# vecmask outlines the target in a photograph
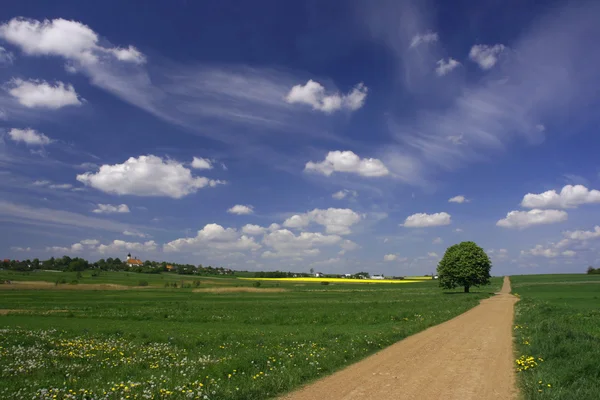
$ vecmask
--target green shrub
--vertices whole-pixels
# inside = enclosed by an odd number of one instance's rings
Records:
[[[256,281],[252,284],[254,285],[252,286],[257,288],[261,286],[261,282],[260,281]]]
[[[148,281],[139,281],[138,284],[138,286],[147,286],[149,285]]]
[[[323,281],[319,283],[322,285],[328,285],[331,283],[327,281]]]

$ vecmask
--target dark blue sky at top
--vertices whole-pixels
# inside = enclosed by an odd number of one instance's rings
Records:
[[[594,41],[578,32],[578,17],[590,19],[599,10],[592,2],[486,1],[425,2],[363,1],[172,1],[137,2],[25,1],[6,2],[0,10],[0,24],[17,17],[41,21],[59,18],[80,22],[98,34],[101,46],[134,46],[148,58],[143,68],[154,87],[184,89],[204,70],[234,72],[222,85],[235,87],[234,75],[247,80],[253,70],[266,83],[302,85],[312,78],[330,91],[348,93],[361,81],[369,90],[363,107],[352,112],[321,113],[299,105],[297,115],[270,113],[279,119],[276,124],[256,124],[180,112],[186,108],[186,97],[155,99],[169,117],[143,109],[143,96],[129,99],[93,82],[89,75],[65,71],[65,60],[55,55],[26,56],[16,45],[0,40],[0,45],[16,55],[12,65],[0,67],[0,81],[7,82],[14,78],[59,81],[72,84],[85,104],[53,111],[43,110],[0,121],[5,152],[20,159],[0,163],[3,201],[35,209],[62,210],[148,229],[148,239],[125,237],[110,230],[93,229],[6,218],[0,220],[12,233],[1,237],[5,254],[23,258],[22,248],[30,247],[31,256],[46,257],[50,246],[67,246],[89,237],[106,244],[116,239],[131,241],[155,240],[159,250],[144,257],[228,264],[240,269],[305,268],[312,263],[330,271],[354,270],[365,264],[374,272],[428,273],[443,250],[454,242],[472,238],[488,249],[506,249],[510,255],[497,260],[499,273],[569,271],[600,259],[593,242],[574,258],[524,256],[521,251],[559,241],[565,230],[592,230],[598,222],[598,205],[588,204],[569,211],[568,221],[520,230],[503,229],[494,225],[510,211],[518,209],[524,194],[558,190],[568,184],[584,184],[590,191],[599,187],[598,97],[592,93],[599,79],[586,80],[600,51],[589,47]],[[201,249],[168,254],[159,251],[164,243],[191,236],[210,222],[240,230],[244,224],[280,224],[291,215],[329,207],[351,209],[364,216],[348,238],[361,247],[343,254],[323,248],[319,257],[294,260],[260,257],[269,244],[252,253],[253,264]],[[216,160],[213,171],[192,171],[193,175],[228,181],[227,185],[201,189],[181,198],[109,194],[88,186],[84,192],[67,192],[31,187],[32,181],[45,180],[82,186],[74,177],[84,171],[79,164],[116,165],[132,157],[150,154],[188,164],[194,156]],[[375,178],[335,172],[331,177],[302,172],[307,161],[322,161],[329,151],[350,150],[362,157],[380,158],[389,167],[403,155],[415,160],[415,173],[403,165],[389,168],[402,179]],[[497,95],[490,87],[506,78],[515,85],[505,97],[516,101],[514,113],[530,106],[520,119],[507,116],[512,104],[502,103],[507,114],[489,122],[455,112],[462,99],[481,92],[480,101]],[[467,141],[457,152],[444,153],[434,142],[442,139],[437,119],[457,125],[457,136],[465,119],[481,142]],[[5,134],[12,128],[33,128],[56,140],[42,157],[10,141]],[[469,51],[476,44],[503,44],[511,61],[485,71],[469,59]],[[399,226],[409,214],[443,212],[452,214],[452,225],[412,230]],[[434,54],[425,53],[427,45],[408,50],[411,36],[434,31],[439,37]],[[249,104],[214,98],[219,109],[248,109],[262,118],[264,103]],[[90,215],[94,204],[123,204],[129,204],[130,214]],[[437,59],[458,59],[461,67],[440,78],[433,73]],[[235,204],[252,204],[255,214],[238,216],[225,212]],[[337,201],[330,196],[342,188],[358,191],[356,199]],[[523,134],[518,129],[530,123],[544,125],[543,135]],[[382,262],[385,253],[408,259],[398,265]],[[448,203],[448,198],[462,194],[473,201],[462,204]],[[488,145],[487,126],[494,137],[494,145]],[[84,252],[82,256],[99,259],[98,253]],[[320,225],[305,229],[325,233]],[[132,67],[117,67],[126,76]],[[208,100],[197,111],[214,105]],[[564,91],[557,81],[568,80]],[[267,90],[249,85],[244,90]],[[444,244],[431,244],[439,236]],[[426,142],[411,141],[423,135]]]

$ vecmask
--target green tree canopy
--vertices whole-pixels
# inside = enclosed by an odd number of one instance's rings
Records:
[[[458,287],[464,287],[464,292],[468,294],[470,286],[477,286],[490,284],[490,276],[491,262],[484,250],[472,241],[458,243],[448,248],[445,253],[437,268],[439,284],[442,288],[451,289]]]

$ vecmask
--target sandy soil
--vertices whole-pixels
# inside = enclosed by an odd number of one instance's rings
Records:
[[[512,338],[514,308],[517,298],[510,294],[510,281],[506,276],[501,292],[460,316],[405,339],[373,355],[334,374],[281,398],[287,400],[308,400],[371,399],[375,400],[402,399],[486,400],[490,399],[507,400],[516,399]]]

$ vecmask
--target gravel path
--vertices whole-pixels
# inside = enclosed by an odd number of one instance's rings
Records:
[[[344,399],[369,400],[406,399],[431,400],[435,399],[458,400],[516,399],[512,338],[512,326],[516,297],[511,295],[509,278],[505,277],[501,292],[490,298],[482,301],[480,305],[451,320],[409,337],[359,362],[283,397],[282,400],[339,400]]]

